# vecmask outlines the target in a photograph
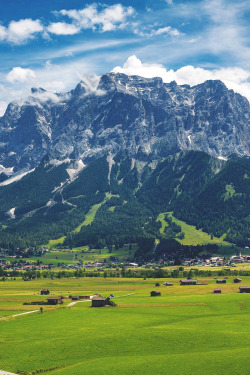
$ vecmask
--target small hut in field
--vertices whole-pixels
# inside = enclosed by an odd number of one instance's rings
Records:
[[[161,293],[157,291],[151,291],[150,295],[151,293],[151,296],[161,296]]]
[[[226,280],[224,279],[217,279],[216,282],[218,284],[225,284],[226,282]]]
[[[193,279],[187,279],[185,280],[180,280],[180,285],[197,285],[198,281],[199,280]]]
[[[40,294],[43,295],[49,295],[50,293],[51,292],[47,289],[41,289]]]
[[[213,292],[217,294],[221,294],[222,290],[221,292],[221,289],[215,288]]]
[[[92,298],[92,307],[103,307],[107,305],[109,305],[109,298],[101,296],[96,296]]]
[[[166,286],[173,286],[173,283],[171,282],[164,282],[163,285]]]
[[[155,282],[155,286],[158,287],[160,286],[160,283],[157,282],[156,284]]]
[[[241,294],[242,293],[250,293],[250,286],[244,286],[239,288]]]
[[[70,297],[72,301],[79,301],[80,300],[80,296],[78,295],[73,295]]]
[[[50,306],[51,305],[63,304],[63,298],[60,296],[56,297],[47,297],[47,302]]]
[[[243,280],[239,278],[235,278],[234,281],[234,283],[241,283],[242,281]]]

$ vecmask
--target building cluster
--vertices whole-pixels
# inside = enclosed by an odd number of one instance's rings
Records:
[[[119,268],[128,269],[141,268],[156,269],[156,270],[165,266],[170,266],[177,265],[175,260],[172,256],[169,258],[151,259],[146,262],[141,261],[135,262],[120,260],[119,258],[113,257],[107,261],[96,261],[83,263],[80,259],[75,263],[70,263],[58,262],[55,266],[55,263],[43,264],[42,261],[37,261],[36,263],[32,260],[28,260],[14,256],[6,258],[6,254],[0,252],[0,269],[6,270],[27,271],[38,271],[51,270],[55,268],[65,270],[87,269],[88,270],[102,270],[106,268]],[[243,257],[240,252],[239,255],[236,255],[229,258],[223,258],[218,256],[204,257],[198,257],[190,258],[184,257],[180,258],[177,264],[185,267],[190,267],[195,266],[204,267],[208,266],[213,267],[222,267],[220,266],[229,267],[234,267],[235,264],[240,263],[250,263],[250,255],[244,256]],[[42,248],[43,253],[49,250],[46,248]]]

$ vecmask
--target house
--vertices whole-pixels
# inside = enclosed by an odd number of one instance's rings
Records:
[[[234,283],[241,283],[242,281],[243,280],[239,278],[235,278],[237,279],[234,279]]]
[[[57,297],[47,297],[47,302],[50,306],[51,305],[63,304],[63,300],[61,296]]]
[[[168,286],[173,286],[173,283],[169,282],[164,282],[163,285]]]
[[[221,289],[216,288],[215,290],[214,288],[214,293],[221,294]]]
[[[50,291],[47,289],[41,289],[40,294],[42,295],[46,295],[50,294]]]
[[[92,298],[92,307],[104,307],[104,306],[109,304],[109,298],[101,296],[96,296]]]
[[[241,294],[242,293],[250,293],[250,286],[243,286],[245,287],[240,287],[239,289]]]
[[[219,284],[226,283],[226,280],[224,279],[217,279],[216,282],[217,283]]]
[[[185,280],[180,280],[180,285],[197,285],[198,281],[199,280],[191,279],[187,280],[189,279]]]
[[[151,296],[161,296],[161,293],[157,291],[151,291],[150,295],[151,293]]]

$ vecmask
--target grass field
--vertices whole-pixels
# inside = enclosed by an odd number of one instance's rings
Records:
[[[164,280],[143,279],[105,279],[97,278],[47,280],[24,282],[20,280],[0,282],[0,314],[5,317],[0,320],[0,369],[23,374],[35,374],[41,371],[45,374],[79,375],[86,374],[126,374],[217,375],[249,375],[250,328],[249,324],[250,312],[250,294],[238,294],[239,285],[233,284],[231,276],[225,285],[221,285],[222,296],[211,293],[216,286],[214,278],[199,280],[209,284],[197,286],[180,286],[177,279],[170,280],[174,282],[174,287],[166,287],[162,285]],[[33,310],[35,306],[24,306],[22,301],[40,300],[45,298],[37,294],[42,287],[49,288],[55,295],[82,294],[90,294],[97,292],[107,296],[113,292],[118,307],[100,308],[90,308],[90,302],[78,303],[74,307],[65,308],[69,301],[65,300],[63,307],[44,307],[44,314],[36,313],[13,318],[9,316],[23,310]],[[161,285],[158,289],[163,294],[159,297],[149,297],[150,291],[155,289],[154,283],[159,280]],[[242,285],[250,285],[250,278],[245,277]],[[132,293],[136,294],[121,297]]]
[[[216,244],[220,244],[229,245],[229,243],[225,242],[224,239],[226,236],[226,234],[219,238],[215,237],[214,236],[212,240],[211,237],[208,233],[203,232],[201,229],[199,230],[196,229],[195,226],[189,225],[183,221],[179,220],[172,215],[172,213],[161,213],[158,217],[158,219],[161,223],[160,233],[162,233],[163,234],[165,229],[168,224],[164,219],[165,215],[167,214],[171,216],[174,223],[175,223],[180,226],[182,231],[185,235],[184,239],[177,239],[181,244],[186,245],[197,245]]]
[[[112,253],[109,253],[109,250],[106,248],[100,250],[98,249],[93,249],[89,250],[88,246],[79,247],[71,250],[69,249],[59,250],[53,249],[46,253],[41,257],[35,256],[28,258],[22,258],[23,261],[33,262],[42,261],[43,265],[49,264],[53,264],[57,267],[58,263],[71,264],[76,264],[80,259],[83,263],[87,262],[102,261],[105,259],[108,261],[111,256],[118,257],[122,260],[133,256],[138,247],[137,245],[133,244],[132,248],[133,249],[129,250],[129,246],[125,246],[117,250],[113,247]],[[5,257],[6,261],[14,260],[13,258]]]

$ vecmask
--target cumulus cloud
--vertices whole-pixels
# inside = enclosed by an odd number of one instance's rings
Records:
[[[192,86],[205,82],[207,80],[221,80],[230,89],[232,89],[244,96],[250,101],[250,71],[245,70],[237,67],[223,68],[210,70],[192,66],[191,65],[185,66],[175,71],[173,70],[167,70],[162,64],[155,64],[143,63],[134,55],[129,57],[122,67],[118,66],[113,69],[112,72],[117,73],[123,73],[129,75],[139,75],[147,78],[160,77],[167,83],[174,81],[181,85],[184,84],[188,84]]]
[[[62,22],[55,22],[57,23],[52,23],[48,26],[47,31],[50,33],[58,35],[73,35],[79,33],[80,29],[80,28],[75,26],[75,25]]]
[[[36,76],[34,71],[30,69],[26,69],[19,67],[15,67],[7,74],[6,79],[7,81],[12,83],[16,81],[21,82],[31,82],[35,80]]]
[[[119,27],[123,27],[127,20],[129,16],[133,15],[134,10],[131,6],[127,7],[120,4],[111,5],[111,6],[97,4],[95,3],[90,5],[89,5],[82,9],[78,10],[74,9],[70,10],[62,10],[55,13],[58,15],[66,16],[71,19],[75,28],[79,30],[84,29],[88,29],[97,30],[103,32],[111,31],[115,30]]]
[[[41,20],[24,19],[22,19],[18,21],[11,21],[7,27],[3,26],[0,26],[0,40],[10,42],[14,44],[20,44],[25,42],[30,39],[34,38],[36,34],[42,32],[44,28],[40,21]]]

